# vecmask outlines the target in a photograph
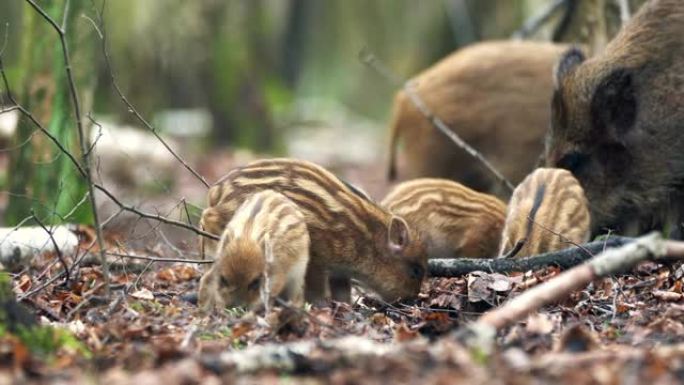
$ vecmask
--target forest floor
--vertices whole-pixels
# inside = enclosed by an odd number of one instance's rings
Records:
[[[486,310],[514,296],[532,284],[550,279],[559,272],[554,268],[510,277],[477,272],[461,278],[426,280],[418,300],[404,304],[388,304],[361,293],[352,304],[331,302],[328,306],[304,309],[276,306],[268,315],[233,311],[203,316],[190,300],[202,272],[196,266],[183,263],[147,263],[143,261],[112,273],[112,296],[105,297],[100,266],[80,267],[67,285],[53,284],[23,302],[37,311],[43,322],[70,329],[82,344],[77,349],[72,343],[49,353],[29,354],[33,348],[7,336],[0,341],[3,368],[0,383],[11,383],[11,377],[29,382],[175,384],[235,382],[240,383],[306,382],[355,383],[558,383],[563,384],[676,383],[684,377],[684,296],[682,292],[682,265],[663,267],[648,262],[631,274],[596,281],[584,290],[571,294],[566,301],[546,308],[499,334],[493,353],[466,348],[452,333]],[[306,358],[293,347],[281,357],[257,354],[260,360],[246,356],[247,364],[226,360],[222,352],[246,352],[258,345],[316,340]],[[389,349],[381,351],[376,344],[351,356],[335,347],[350,335],[387,345]],[[28,272],[14,277],[15,291],[19,296],[35,288]],[[54,274],[54,259],[47,257],[36,266],[44,281]],[[360,340],[350,340],[362,348]]]
[[[330,302],[327,306],[299,308],[276,306],[268,314],[232,310],[210,315],[201,314],[192,300],[204,266],[192,263],[156,263],[148,260],[112,259],[110,294],[105,293],[103,274],[99,264],[83,265],[71,272],[69,283],[60,278],[44,286],[63,269],[55,254],[35,259],[31,267],[11,276],[16,297],[35,292],[21,302],[34,311],[42,323],[70,330],[77,339],[22,339],[0,332],[0,383],[192,384],[197,383],[321,383],[530,384],[543,383],[566,384],[660,384],[681,383],[684,378],[684,268],[681,264],[666,266],[646,262],[628,274],[602,279],[500,332],[491,351],[467,346],[455,333],[483,313],[530,287],[555,277],[560,271],[553,267],[509,276],[478,271],[459,278],[433,278],[425,281],[419,298],[411,303],[389,304],[358,290],[353,304]],[[108,248],[144,257],[176,258],[195,253],[195,241],[124,244],[120,226],[107,231]],[[344,174],[376,196],[387,188],[368,175],[383,175],[379,169],[347,168]],[[80,252],[86,252],[94,234],[91,229],[82,226]],[[205,166],[202,171],[211,181],[223,167],[212,170]],[[72,264],[75,256],[66,256],[67,263]],[[197,194],[186,191],[181,196]]]

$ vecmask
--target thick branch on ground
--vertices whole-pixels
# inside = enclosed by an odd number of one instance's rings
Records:
[[[602,252],[606,248],[622,246],[634,240],[634,238],[622,237],[612,237],[605,241],[598,241],[589,243],[580,247],[573,247],[563,250],[524,258],[514,259],[430,259],[429,264],[429,275],[433,277],[458,277],[474,271],[480,271],[501,273],[520,272],[539,269],[550,266],[557,266],[564,270],[578,265],[590,259],[595,255]]]
[[[414,105],[434,127],[452,141],[456,145],[478,161],[491,173],[493,177],[503,185],[511,192],[514,188],[513,184],[509,181],[478,151],[466,142],[453,130],[436,115],[430,109],[418,94],[412,81],[403,81],[380,62],[376,56],[365,47],[359,54],[359,57],[362,62],[376,71],[393,84],[397,86],[401,86]]]
[[[322,341],[318,339],[285,343],[250,346],[245,349],[201,356],[200,360],[205,367],[217,373],[245,374],[263,372],[310,374],[324,375],[337,369],[352,368],[363,370],[381,364],[392,369],[395,362],[408,363],[416,368],[447,364],[460,366],[475,383],[481,383],[482,375],[492,369],[477,360],[478,355],[447,336],[431,343],[425,340],[412,341],[408,343],[387,344],[356,336],[348,336]],[[638,357],[652,356],[665,358],[684,353],[684,344],[651,348],[625,348],[617,350],[600,350],[577,353],[550,353],[531,357],[531,361],[522,361],[516,370],[533,371],[551,367],[559,369],[570,367],[578,367],[594,362],[628,362]]]
[[[253,346],[243,350],[226,352],[216,356],[203,356],[203,364],[219,372],[233,370],[239,373],[251,373],[266,370],[275,370],[282,373],[309,372],[319,370],[327,370],[380,357],[401,354],[405,345],[384,344],[360,337],[354,336],[322,341],[317,339],[290,343]]]
[[[631,269],[639,263],[648,260],[661,261],[669,259],[684,259],[684,242],[664,240],[656,232],[639,238],[621,247],[607,250],[586,263],[564,272],[550,280],[535,287],[514,298],[502,306],[482,315],[475,325],[475,330],[488,327],[498,330],[521,320],[529,314],[546,305],[555,303],[567,297],[570,293],[583,288],[597,278],[604,277]]]

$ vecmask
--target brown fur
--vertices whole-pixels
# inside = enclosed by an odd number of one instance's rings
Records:
[[[590,218],[587,201],[581,186],[568,170],[545,168],[539,168],[525,178],[523,182],[516,187],[509,203],[499,254],[501,257],[512,250],[520,240],[525,243],[515,256],[527,256],[560,250],[569,247],[572,243],[579,244],[587,242],[590,234]]]
[[[409,181],[396,185],[381,203],[389,211],[403,218],[422,235],[428,245],[428,254],[430,258],[452,258],[459,257],[474,258],[493,257],[497,253],[505,218],[506,205],[494,196],[477,192],[453,181],[442,179],[423,178]]]
[[[340,180],[325,169],[310,162],[286,159],[273,159],[257,161],[233,170],[208,191],[209,207],[203,219],[204,229],[213,233],[228,222],[240,202],[247,196],[257,191],[271,189],[278,191],[292,200],[300,209],[304,215],[311,239],[310,260],[306,280],[306,299],[312,302],[320,300],[329,275],[333,299],[349,301],[350,297],[350,278],[355,278],[388,300],[413,297],[418,294],[427,266],[427,256],[423,242],[404,220],[391,214]]]
[[[553,92],[552,70],[555,63],[567,47],[550,43],[499,41],[473,44],[446,57],[414,78],[417,93],[430,109],[467,142],[480,152],[511,181],[516,183],[534,168],[543,149],[543,140],[550,116],[549,98]],[[402,90],[395,97],[390,129],[390,179],[394,179],[396,173],[395,158],[399,140],[403,140],[406,168],[401,175],[406,179],[421,177],[436,177],[457,180],[477,190],[495,192],[499,185],[482,165],[436,130]]]
[[[609,228],[624,232],[631,227],[637,232],[673,225],[671,236],[681,237],[683,184],[684,180],[684,24],[684,0],[650,0],[608,45],[602,54],[587,60],[581,55],[571,51],[562,58],[556,70],[556,88],[553,98],[552,126],[547,139],[546,161],[549,166],[567,168],[579,179],[589,199],[595,233]]]
[[[282,194],[269,190],[265,190],[248,197],[240,206],[223,231],[217,247],[218,253],[214,264],[204,275],[200,281],[198,303],[202,309],[220,308],[240,306],[255,306],[262,303],[261,292],[266,289],[267,281],[269,296],[279,296],[296,304],[303,304],[304,279],[309,256],[310,242],[304,216],[296,205]],[[212,217],[214,208],[208,208],[202,219],[207,223],[207,217]]]

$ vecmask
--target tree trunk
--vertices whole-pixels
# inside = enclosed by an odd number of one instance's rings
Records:
[[[49,223],[57,223],[63,220],[74,222],[88,223],[92,221],[91,207],[86,199],[75,211],[74,209],[87,193],[87,184],[69,160],[43,134],[32,135],[37,130],[28,119],[20,119],[14,139],[15,144],[29,143],[12,152],[8,174],[9,188],[11,193],[5,220],[7,225],[16,225],[33,211]],[[77,159],[82,159],[78,143],[78,134],[66,76],[62,50],[57,33],[27,4],[23,10],[23,31],[17,81],[14,91],[20,103],[32,113]],[[82,94],[84,89],[91,95],[94,86],[95,72],[92,67],[94,50],[93,39],[89,25],[83,22],[80,16],[87,2],[71,2],[66,27],[73,71],[77,88],[84,103],[83,110],[87,112],[92,98]],[[42,5],[47,13],[59,23],[63,18],[64,2],[49,2]],[[72,211],[68,218],[63,217]]]

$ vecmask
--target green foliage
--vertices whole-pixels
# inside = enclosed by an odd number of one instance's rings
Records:
[[[24,344],[32,355],[42,360],[51,361],[58,352],[66,352],[79,355],[85,358],[91,358],[91,352],[75,337],[67,330],[45,326],[37,325],[24,309],[16,303],[12,290],[11,277],[5,272],[0,272],[0,313],[0,338],[14,335]]]
[[[184,208],[188,209],[187,210],[187,215],[189,216],[191,223],[195,224],[199,223],[199,221],[201,218],[202,213],[203,209],[201,207],[188,202],[186,202]]]
[[[45,326],[35,326],[30,328],[20,327],[18,331],[17,336],[28,349],[34,355],[41,359],[49,361],[54,358],[58,352],[63,351],[73,354],[77,354],[85,358],[90,358],[92,354],[82,343],[67,330]]]
[[[32,135],[38,129],[26,119],[20,119],[13,145],[28,143],[11,153],[8,182],[11,195],[5,218],[6,225],[15,225],[33,212],[48,224],[55,224],[67,219],[63,217],[70,212],[69,222],[92,223],[91,206],[87,203],[73,210],[87,190],[87,185],[70,160],[52,142],[42,135]],[[12,70],[13,90],[20,103],[32,112],[35,118],[77,159],[81,158],[74,114],[65,73],[65,64],[57,33],[32,9],[27,4],[23,10],[23,27],[20,57],[17,64]],[[82,64],[89,61],[92,47],[77,38],[87,25],[78,19],[85,8],[86,2],[72,2],[67,21],[67,40],[70,45],[72,67],[79,91],[86,91],[93,83],[87,79],[95,74]],[[56,20],[63,19],[64,4],[60,2],[50,2],[41,5],[50,16]]]
[[[203,331],[198,334],[198,338],[205,341],[210,341],[219,339],[230,338],[232,334],[232,330],[229,326],[224,326],[215,331]]]

